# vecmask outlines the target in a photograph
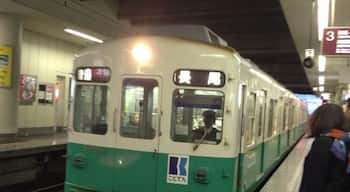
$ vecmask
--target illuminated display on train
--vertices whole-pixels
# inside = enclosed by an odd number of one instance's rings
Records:
[[[107,67],[81,67],[76,70],[76,79],[77,81],[88,82],[95,82],[104,83],[109,82],[109,81],[111,78],[111,70]]]
[[[174,74],[174,80],[175,84],[180,85],[190,86],[211,87],[223,87],[225,84],[225,75],[223,72],[217,71],[196,70],[195,70],[181,69],[182,70],[177,70]]]

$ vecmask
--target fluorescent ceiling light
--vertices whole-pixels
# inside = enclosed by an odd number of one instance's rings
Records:
[[[335,10],[336,0],[331,0],[331,26],[334,26],[335,18]]]
[[[313,91],[318,91],[318,87],[313,87]]]
[[[325,83],[325,76],[321,75],[323,76],[319,76],[318,82],[319,80],[319,85],[324,85]]]
[[[331,94],[329,93],[321,93],[321,97],[325,100],[330,100],[330,98]]]
[[[65,29],[64,30],[64,31],[73,35],[78,36],[85,39],[99,43],[103,43],[104,41],[95,37],[89,35],[78,31],[71,29],[67,28]]]
[[[320,86],[319,89],[320,92],[324,92],[325,88],[324,86]]]
[[[318,0],[318,33],[319,41],[322,41],[323,36],[323,32],[326,27],[328,27],[329,21],[329,11],[330,1],[328,0]]]
[[[319,72],[325,72],[326,70],[326,57],[322,55],[319,55],[318,60],[318,66]]]

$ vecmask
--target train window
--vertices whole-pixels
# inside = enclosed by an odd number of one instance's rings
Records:
[[[78,85],[76,89],[75,109],[74,114],[74,127],[75,131],[80,132],[96,134],[100,134],[101,135],[106,134],[108,125],[106,120],[107,110],[107,86],[85,85]]]
[[[282,129],[285,130],[287,129],[288,123],[288,118],[287,120],[288,114],[288,110],[289,106],[288,103],[284,103],[286,104],[283,106],[283,125]]]
[[[289,123],[288,127],[290,128],[293,128],[294,122],[293,124],[294,118],[294,107],[295,109],[294,105],[291,105],[290,109],[288,110],[290,110],[289,114],[289,118],[288,118],[289,120],[288,125]]]
[[[159,89],[157,81],[152,79],[144,79],[128,78],[123,81],[123,89],[121,124],[120,134],[125,137],[133,138],[148,139],[153,139],[155,136],[156,128],[159,122],[158,101],[158,95]]]
[[[260,93],[259,111],[258,128],[258,136],[260,137],[262,135],[262,131],[264,130],[265,125],[266,111],[265,113],[266,107],[266,98],[267,92],[263,90]]]
[[[284,126],[283,122],[284,110],[284,103],[283,98],[279,98],[281,99],[277,100],[278,103],[276,109],[277,107],[276,113],[277,111],[276,116],[276,126],[278,127],[273,127],[278,131],[282,130]]]
[[[248,119],[247,119],[248,121],[246,129],[245,140],[246,146],[249,146],[254,144],[255,142],[254,132],[256,120],[255,114],[256,112],[256,93],[251,92],[248,97],[247,115]]]
[[[277,104],[277,100],[271,99],[270,100],[269,118],[268,127],[267,137],[272,137],[270,136],[277,134],[275,133],[277,125],[276,123],[277,123],[276,119],[276,115],[277,109],[276,111]]]
[[[224,99],[224,94],[219,91],[207,91],[203,90],[181,89],[177,89],[174,91],[173,100],[172,123],[171,137],[174,141],[181,142],[187,142],[211,144],[217,144],[221,142],[222,138],[223,121]]]

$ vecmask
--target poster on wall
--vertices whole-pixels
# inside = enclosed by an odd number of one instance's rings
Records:
[[[25,105],[32,105],[35,100],[35,96],[36,88],[37,77],[35,76],[22,74],[20,75],[19,88],[19,96],[20,104]]]
[[[11,83],[12,63],[12,48],[10,47],[4,46],[0,46],[0,88],[6,88],[11,87]]]
[[[48,84],[40,83],[39,85],[38,102],[41,104],[53,104],[54,98],[54,84]]]
[[[46,94],[45,98],[47,103],[52,104],[54,99],[54,85],[52,84],[47,84],[46,87]]]

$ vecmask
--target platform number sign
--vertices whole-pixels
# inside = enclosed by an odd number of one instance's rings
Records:
[[[326,41],[334,41],[335,39],[335,31],[327,31],[326,34],[325,39],[326,37]]]
[[[322,49],[322,55],[329,56],[346,56],[350,55],[350,27],[330,27],[332,28],[327,28],[324,30],[322,44],[321,51]]]
[[[167,183],[179,184],[186,185],[188,184],[189,164],[189,157],[187,156],[169,155],[168,158],[167,177]]]

